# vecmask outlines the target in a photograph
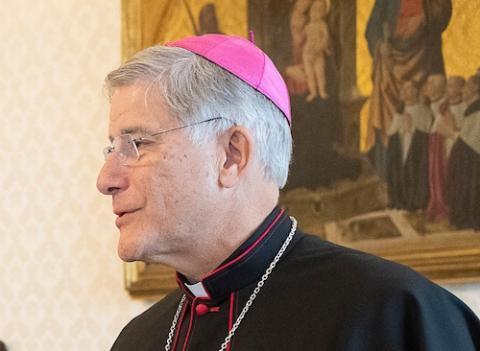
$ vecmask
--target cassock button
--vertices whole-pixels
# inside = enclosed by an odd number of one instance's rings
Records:
[[[204,304],[198,304],[195,309],[198,316],[200,316],[204,315],[209,312],[209,307]]]

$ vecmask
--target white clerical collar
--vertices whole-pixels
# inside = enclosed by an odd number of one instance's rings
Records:
[[[198,283],[190,285],[186,283],[185,284],[185,285],[194,296],[198,298],[204,298],[209,297],[202,283],[203,282],[198,282]]]

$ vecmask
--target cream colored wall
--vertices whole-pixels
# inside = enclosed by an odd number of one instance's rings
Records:
[[[102,95],[101,86],[104,74],[120,63],[120,0],[46,0],[42,1],[17,0],[2,3],[0,14],[0,165],[0,256],[2,263],[0,270],[0,339],[6,342],[10,351],[38,351],[107,350],[123,325],[132,317],[147,307],[150,303],[131,300],[123,288],[122,267],[115,250],[117,236],[108,199],[101,197],[95,189],[96,172],[102,163],[101,150],[106,140],[108,106]],[[467,285],[451,288],[480,314],[480,285]]]
[[[146,302],[132,301],[123,288],[122,265],[116,254],[117,231],[113,224],[109,200],[97,193],[95,186],[96,173],[102,163],[101,149],[107,140],[107,103],[102,94],[101,88],[104,74],[120,64],[120,0],[18,0],[3,1],[0,13],[0,188],[0,256],[2,264],[0,271],[0,339],[7,344],[9,351],[34,351],[107,350],[122,327],[130,318],[146,307]]]

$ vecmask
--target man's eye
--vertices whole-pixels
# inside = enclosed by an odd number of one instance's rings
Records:
[[[144,145],[150,144],[151,142],[147,140],[134,140],[135,145],[138,149],[139,148]]]

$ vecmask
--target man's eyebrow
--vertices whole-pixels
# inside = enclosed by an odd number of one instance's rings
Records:
[[[144,127],[136,126],[134,127],[130,127],[121,129],[120,134],[124,134],[141,135],[149,135],[154,133],[149,129],[148,129]],[[110,135],[109,138],[110,142],[113,142],[114,137]]]

